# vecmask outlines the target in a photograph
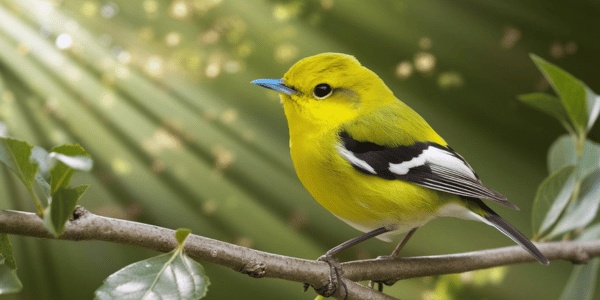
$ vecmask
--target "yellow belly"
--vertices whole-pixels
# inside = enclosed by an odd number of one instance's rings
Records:
[[[359,230],[366,231],[381,227],[385,227],[398,232],[405,232],[414,227],[418,227],[435,217],[442,203],[447,203],[447,194],[441,193],[406,182],[398,180],[389,180],[357,171],[337,153],[335,149],[321,149],[315,144],[300,143],[291,147],[291,154],[298,177],[310,194],[326,209],[338,217]]]

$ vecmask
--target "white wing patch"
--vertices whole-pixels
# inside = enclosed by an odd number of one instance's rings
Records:
[[[412,168],[428,164],[429,165],[436,165],[448,170],[446,172],[455,172],[463,175],[475,180],[478,180],[471,168],[462,160],[452,153],[436,147],[429,146],[427,149],[423,150],[423,152],[410,160],[398,163],[389,163],[389,171],[399,175],[406,175],[410,170]]]
[[[343,145],[339,144],[337,147],[338,152],[352,164],[362,169],[371,173],[372,174],[377,174],[377,173],[374,168],[365,161],[357,157],[356,156],[353,152],[345,148]]]

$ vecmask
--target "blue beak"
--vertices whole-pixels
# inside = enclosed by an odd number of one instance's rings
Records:
[[[292,88],[289,87],[284,84],[283,80],[279,79],[256,79],[258,80],[254,80],[250,83],[255,84],[287,95],[292,95],[297,93],[297,91]]]

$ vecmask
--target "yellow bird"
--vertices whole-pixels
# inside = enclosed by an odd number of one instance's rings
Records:
[[[336,53],[324,53],[302,59],[290,68],[282,79],[258,79],[251,83],[279,92],[289,127],[291,157],[299,179],[312,196],[326,209],[353,227],[366,233],[331,249],[325,256],[330,258],[342,250],[372,237],[388,240],[390,234],[409,232],[390,256],[395,256],[415,230],[434,218],[447,216],[483,222],[496,228],[532,254],[541,263],[546,265],[550,262],[526,237],[480,200],[487,199],[511,208],[518,209],[505,196],[483,185],[469,164],[440,137],[421,116],[397,98],[376,74],[362,65],[352,56]]]

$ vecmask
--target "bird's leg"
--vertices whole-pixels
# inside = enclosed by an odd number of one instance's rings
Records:
[[[380,256],[376,258],[378,259],[395,259],[406,244],[408,241],[416,231],[419,227],[415,227],[410,230],[405,236],[399,244],[397,245],[389,256]],[[389,285],[393,285],[396,281],[390,280],[386,280],[388,281],[370,281],[369,283],[369,287],[373,288],[375,282],[378,286],[378,290],[381,292],[383,289],[383,284]]]
[[[345,285],[341,279],[343,275],[343,271],[338,261],[334,256],[342,251],[369,239],[391,231],[383,226],[357,237],[344,242],[330,249],[322,256],[316,260],[328,263],[330,267],[330,275],[329,282],[325,285],[314,290],[321,295],[327,297],[334,295],[340,282],[341,282],[345,290],[346,289]],[[308,288],[309,284],[304,284],[305,291]]]
[[[395,259],[403,248],[407,243],[410,238],[411,238],[418,228],[419,227],[415,227],[410,230],[405,236],[399,244],[397,245],[389,256],[381,256],[377,258],[379,259]]]
[[[385,233],[389,232],[390,230],[384,227],[381,227],[354,238],[344,242],[334,247],[329,250],[322,256],[317,260],[324,260],[325,257],[332,257],[341,252],[351,247],[371,238],[378,236]]]

